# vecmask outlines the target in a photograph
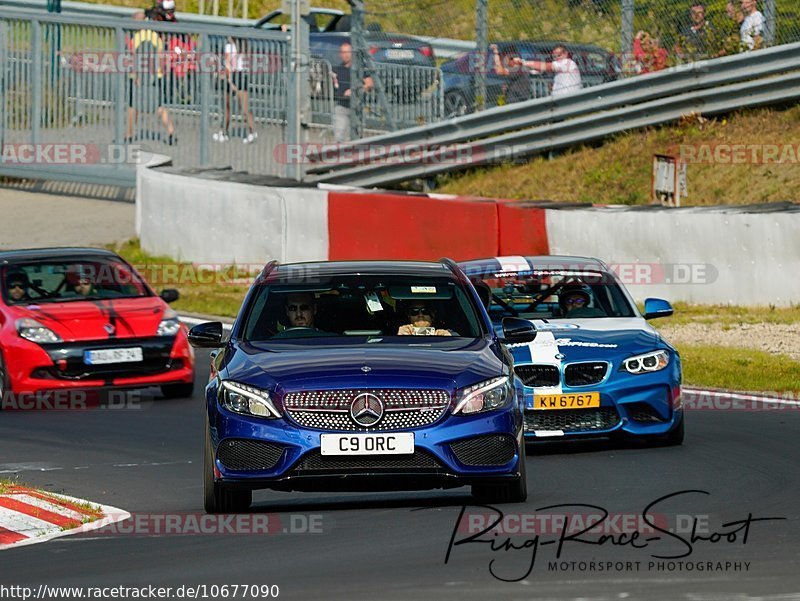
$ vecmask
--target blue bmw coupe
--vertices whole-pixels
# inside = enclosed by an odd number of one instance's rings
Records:
[[[635,437],[666,445],[680,445],[684,437],[684,414],[681,401],[681,366],[679,353],[647,322],[651,319],[670,316],[673,311],[669,303],[663,299],[647,298],[642,314],[612,268],[596,258],[557,256],[514,257],[508,256],[462,262],[460,266],[474,284],[486,307],[497,332],[501,332],[508,319],[526,319],[538,332],[530,342],[507,341],[514,358],[515,372],[525,385],[525,435],[528,440],[571,440],[592,437]]]
[[[294,491],[415,490],[471,486],[473,495],[487,502],[523,502],[527,497],[523,429],[524,385],[514,374],[511,352],[502,344],[474,287],[455,263],[444,259],[438,263],[381,261],[268,264],[250,289],[226,342],[220,322],[200,323],[188,335],[195,347],[213,348],[211,378],[206,390],[205,507],[208,512],[244,511],[251,505],[253,489]],[[507,341],[529,342],[537,333],[529,322],[509,319],[504,335]]]

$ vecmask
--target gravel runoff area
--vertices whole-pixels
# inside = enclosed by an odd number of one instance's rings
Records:
[[[763,323],[728,325],[723,326],[698,323],[690,323],[672,326],[668,324],[659,324],[658,329],[671,344],[679,344],[705,345],[754,349],[769,353],[786,355],[800,362],[800,323],[784,324]]]
[[[0,249],[67,246],[102,245],[126,240],[135,236],[135,206],[129,203],[29,192],[0,187]]]

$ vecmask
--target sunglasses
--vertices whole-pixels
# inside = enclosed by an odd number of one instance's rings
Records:
[[[585,298],[579,297],[573,297],[575,298],[570,298],[566,299],[565,304],[570,305],[576,305],[581,306],[587,304],[587,300]]]
[[[424,314],[427,315],[431,315],[430,310],[425,307],[409,307],[407,311],[408,315],[420,315]]]
[[[9,289],[25,289],[25,288],[24,284],[15,282],[8,285]]]
[[[312,305],[304,304],[299,305],[293,304],[291,305],[287,305],[287,311],[292,312],[304,312],[311,311],[312,307],[310,306]]]

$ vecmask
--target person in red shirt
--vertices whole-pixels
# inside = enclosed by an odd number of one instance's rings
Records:
[[[666,68],[668,55],[667,50],[660,46],[659,40],[651,36],[646,31],[639,31],[634,39],[633,52],[633,56],[636,62],[636,69],[638,74],[643,74],[662,70]]]

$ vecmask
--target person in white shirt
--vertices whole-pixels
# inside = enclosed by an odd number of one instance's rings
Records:
[[[757,10],[757,0],[741,0],[741,6],[744,17],[740,27],[740,37],[742,45],[749,51],[761,46],[765,20],[763,14]]]
[[[246,69],[245,59],[241,54],[235,40],[229,37],[224,47],[224,68],[223,79],[225,98],[225,107],[223,129],[213,135],[213,140],[219,142],[227,142],[229,138],[229,132],[231,117],[231,104],[234,94],[240,103],[243,113],[247,119],[249,134],[242,140],[246,144],[253,143],[258,137],[255,127],[253,114],[249,107],[249,76]]]
[[[558,45],[552,51],[553,61],[527,61],[518,57],[513,60],[515,64],[524,66],[538,72],[554,72],[554,77],[551,95],[555,97],[579,91],[582,87],[581,75],[577,64],[572,59],[564,46]]]

